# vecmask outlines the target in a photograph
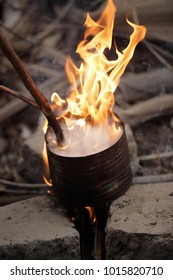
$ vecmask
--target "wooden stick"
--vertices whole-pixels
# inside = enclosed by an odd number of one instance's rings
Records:
[[[172,71],[172,65],[168,62],[167,61],[164,57],[159,54],[158,51],[155,50],[150,43],[151,42],[149,42],[146,40],[144,40],[143,44],[147,47],[152,54],[164,65],[171,71]]]
[[[21,95],[17,92],[5,86],[1,85],[0,86],[0,91],[2,91],[8,93],[13,96],[18,98],[28,104],[34,107],[39,110],[40,110],[40,107],[33,101],[29,99],[24,96]]]
[[[144,184],[155,183],[172,182],[173,180],[173,175],[172,173],[168,173],[168,174],[150,175],[146,176],[138,176],[133,178],[133,182],[131,183],[136,184]]]
[[[124,75],[121,79],[121,81],[120,85],[125,88],[125,89],[123,93],[123,99],[130,101],[134,101],[150,97],[152,97],[154,93],[154,95],[159,95],[157,94],[161,92],[161,87],[170,87],[170,89],[173,85],[173,71],[171,71],[165,68],[160,68],[146,72],[136,73],[132,73],[124,74]]]
[[[34,71],[42,75],[46,75],[46,77],[55,77],[57,78],[60,72],[58,70],[52,69],[48,67],[42,65],[29,63],[29,65],[27,62],[27,67],[29,70],[30,71]],[[62,74],[62,71],[61,72]]]
[[[34,98],[43,114],[45,115],[48,121],[48,125],[52,127],[56,135],[57,140],[58,144],[61,144],[64,138],[61,127],[57,121],[55,116],[47,100],[38,88],[29,73],[25,66],[15,52],[0,30],[0,47],[1,49],[4,53],[11,63],[26,87]]]
[[[152,154],[140,156],[138,158],[139,161],[143,161],[156,160],[164,158],[172,157],[173,155],[173,151],[167,151],[169,152],[165,152],[156,154]]]
[[[0,123],[2,123],[13,116],[14,115],[25,108],[27,105],[28,104],[20,101],[22,100],[18,99],[14,99],[9,102],[2,108],[0,110]],[[59,78],[58,80],[53,77],[52,77],[40,84],[40,87],[43,92],[49,92],[54,90],[54,88],[58,87],[58,90],[61,90],[63,85],[61,87],[61,83],[65,81],[62,78],[61,80],[63,81],[59,82]],[[39,109],[40,111],[40,107],[38,105]],[[35,103],[36,105],[38,104],[36,103]],[[42,136],[43,138],[43,135]]]
[[[155,117],[163,115],[172,113],[173,109],[173,94],[164,94],[166,95],[154,97],[144,101],[136,103],[136,104],[130,106],[126,109],[123,109],[117,106],[116,105],[115,111],[121,118],[124,122],[129,124],[131,127],[135,127],[144,122]]]
[[[32,189],[45,188],[43,189],[47,188],[46,184],[44,183],[29,183],[19,182],[15,182],[3,179],[0,178],[0,184],[3,184],[9,186],[13,188],[17,188],[18,186],[18,189]]]
[[[153,48],[147,40],[144,40],[143,44],[147,47],[152,54],[164,65],[171,71],[172,69],[172,65],[165,60],[158,52],[154,49]],[[139,19],[137,8],[135,4],[134,3],[133,10],[133,19],[135,23],[139,25],[140,24]]]
[[[157,44],[149,41],[146,41],[154,48],[152,49],[156,49],[158,52],[167,57],[173,59],[173,54],[166,50],[157,45],[155,45]]]
[[[8,104],[4,106],[4,107],[0,109],[0,123],[2,123],[6,120],[11,117],[15,114],[24,109],[27,105],[27,104],[18,99],[15,99],[11,101],[7,103]]]

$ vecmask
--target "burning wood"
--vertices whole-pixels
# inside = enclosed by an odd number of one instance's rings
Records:
[[[5,86],[1,85],[0,86],[0,91],[3,91],[8,93],[15,97],[19,98],[20,99],[26,103],[34,107],[39,110],[40,110],[40,107],[37,105],[38,104],[28,98],[25,98],[27,97],[21,95],[17,92]]]

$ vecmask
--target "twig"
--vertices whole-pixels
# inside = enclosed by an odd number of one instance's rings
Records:
[[[133,184],[142,184],[157,183],[172,182],[173,180],[173,174],[171,173],[169,174],[154,175],[144,176],[138,176],[133,178]]]
[[[9,180],[0,179],[0,193],[10,194],[17,195],[21,197],[21,195],[39,195],[43,195],[47,192],[48,188],[47,188],[46,184],[42,183],[31,184],[27,183],[22,183],[7,181]]]
[[[138,160],[141,161],[153,160],[158,159],[164,158],[171,157],[173,156],[173,151],[168,151],[170,152],[167,152],[155,154],[146,155],[138,157]]]
[[[2,108],[0,110],[0,123],[2,123],[15,114],[24,109],[27,105],[28,104],[20,101],[22,100],[18,99],[13,99],[15,100],[12,100],[6,105]],[[53,89],[58,87],[58,90],[61,90],[64,85],[63,82],[66,81],[62,78],[60,83],[59,80],[60,79],[55,79],[55,77],[53,77],[48,79],[41,84],[40,83],[40,88],[44,93],[49,92],[55,90]]]
[[[60,8],[56,8],[56,5],[55,8],[55,13],[57,13],[59,21],[62,21],[65,17],[73,8],[74,4],[74,0],[69,1],[62,9],[62,7]]]
[[[154,43],[149,41],[147,41],[153,48],[154,49],[158,50],[157,51],[165,56],[167,56],[169,58],[173,59],[173,57],[172,53],[171,53],[168,51],[164,49],[163,49]]]
[[[123,91],[123,98],[124,100],[133,101],[140,100],[145,98],[152,97],[152,95],[158,95],[159,92],[160,94],[161,88],[170,87],[170,89],[173,85],[173,71],[171,71],[165,68],[159,68],[154,70],[146,72],[136,73],[129,73],[125,75],[121,78],[121,84],[123,89],[124,86],[126,90]]]
[[[41,31],[36,35],[34,36],[34,40],[38,41],[37,42],[37,43],[44,39],[46,37],[54,30],[55,30],[56,26],[58,23],[59,21],[57,16],[51,23],[52,24],[49,24],[45,27],[43,31]]]
[[[34,189],[43,188],[47,188],[46,184],[44,183],[33,183],[35,184],[31,183],[15,182],[9,181],[4,179],[0,179],[0,183],[6,185],[13,187],[26,188]]]
[[[151,42],[149,42],[146,40],[144,40],[143,44],[147,47],[152,54],[164,65],[171,71],[173,69],[172,65],[168,62],[167,61],[165,58],[158,53],[159,52],[155,50],[150,43]]]
[[[30,99],[26,98],[26,97],[21,95],[17,92],[5,86],[1,85],[0,86],[0,91],[2,91],[8,93],[13,96],[18,98],[28,104],[34,107],[39,110],[40,110],[40,107],[36,104],[38,103],[36,103]]]
[[[46,117],[48,121],[48,125],[52,127],[56,135],[57,140],[58,144],[61,144],[64,138],[61,127],[57,121],[55,116],[47,100],[38,88],[34,82],[28,71],[25,66],[19,58],[9,43],[2,34],[1,30],[0,32],[0,47],[4,53],[11,63],[23,82],[25,86],[29,91],[39,106],[42,112]]]
[[[168,94],[170,95],[166,95],[154,97],[149,99],[130,106],[126,109],[122,109],[119,107],[115,107],[115,112],[121,117],[124,122],[129,124],[131,127],[135,127],[139,125],[141,123],[158,116],[168,114],[173,111],[173,94]]]
[[[13,101],[6,103],[8,104],[4,106],[6,107],[1,108],[0,111],[0,123],[2,123],[6,120],[11,117],[15,114],[24,109],[27,105],[27,104],[18,99],[16,99],[12,100]]]
[[[147,40],[144,40],[143,44],[147,47],[152,54],[164,65],[168,68],[166,69],[172,70],[172,65],[165,60],[151,45]],[[139,24],[139,18],[137,8],[133,0],[133,19],[136,24]]]
[[[53,56],[53,58],[57,59],[59,64],[62,66],[64,66],[66,58],[66,57],[63,52],[62,52],[59,50],[51,48],[49,48],[43,44],[45,42],[39,42],[43,39],[41,34],[41,38],[39,37],[41,33],[38,33],[40,34],[34,36],[32,40],[28,40],[14,31],[5,26],[0,22],[0,26],[1,26],[6,30],[14,37],[20,40],[25,42],[25,44],[28,44],[28,48],[39,46],[39,51],[45,52],[49,55]],[[62,29],[62,25],[58,26],[54,23],[55,24],[51,27],[58,29],[56,28]],[[72,28],[72,26],[68,24],[69,25],[65,28]],[[15,50],[14,46],[16,46],[15,40],[13,43],[14,45],[13,47]],[[49,33],[47,34],[46,32],[45,36],[49,35],[50,31],[48,30]],[[55,70],[50,70],[53,71]],[[58,25],[58,22],[57,23]],[[44,38],[44,35],[43,36]]]
[[[46,46],[43,43],[40,47],[40,51],[43,51],[44,55],[45,53],[57,60],[59,65],[64,66],[66,59],[66,57],[62,51],[52,48],[50,48]]]
[[[34,71],[39,73],[43,75],[46,75],[46,77],[55,77],[57,78],[59,74],[59,71],[57,70],[52,69],[42,65],[29,63],[28,65],[27,63],[27,67],[30,71]]]

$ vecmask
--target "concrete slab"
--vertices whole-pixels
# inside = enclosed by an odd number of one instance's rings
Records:
[[[126,193],[112,203],[106,230],[106,243],[107,259],[173,259],[173,183],[165,183],[163,184],[132,185]],[[4,206],[0,208],[0,259],[80,259],[79,236],[73,225],[65,215],[64,211],[61,207],[55,208],[54,204],[50,199],[45,196],[41,196]]]
[[[110,259],[173,259],[173,182],[169,183],[155,184],[134,185],[120,198],[112,203],[110,210],[110,217],[108,221],[106,230],[107,234],[106,240],[107,252],[107,258]]]
[[[0,208],[0,259],[80,259],[79,250],[80,252],[79,243],[79,236],[77,232],[73,227],[73,225],[65,215],[63,208],[55,208],[53,203],[47,196],[42,196],[15,203]]]

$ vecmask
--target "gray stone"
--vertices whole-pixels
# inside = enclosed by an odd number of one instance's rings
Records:
[[[107,259],[173,259],[173,183],[163,183],[159,184],[132,185],[126,193],[112,203],[106,228],[106,243]],[[80,259],[80,246],[79,235],[73,225],[66,216],[64,209],[59,206],[55,208],[53,201],[46,196],[41,196],[4,206],[0,208],[0,259]]]
[[[80,259],[79,250],[80,252],[79,243],[79,236],[77,232],[73,227],[73,225],[65,215],[63,208],[55,208],[53,203],[48,197],[41,196],[15,203],[0,208],[0,259]]]
[[[131,186],[128,192],[117,200],[112,203],[110,210],[110,216],[108,221],[106,230],[107,234],[106,238],[107,256],[108,259],[173,259],[173,183],[171,183],[136,185]]]

